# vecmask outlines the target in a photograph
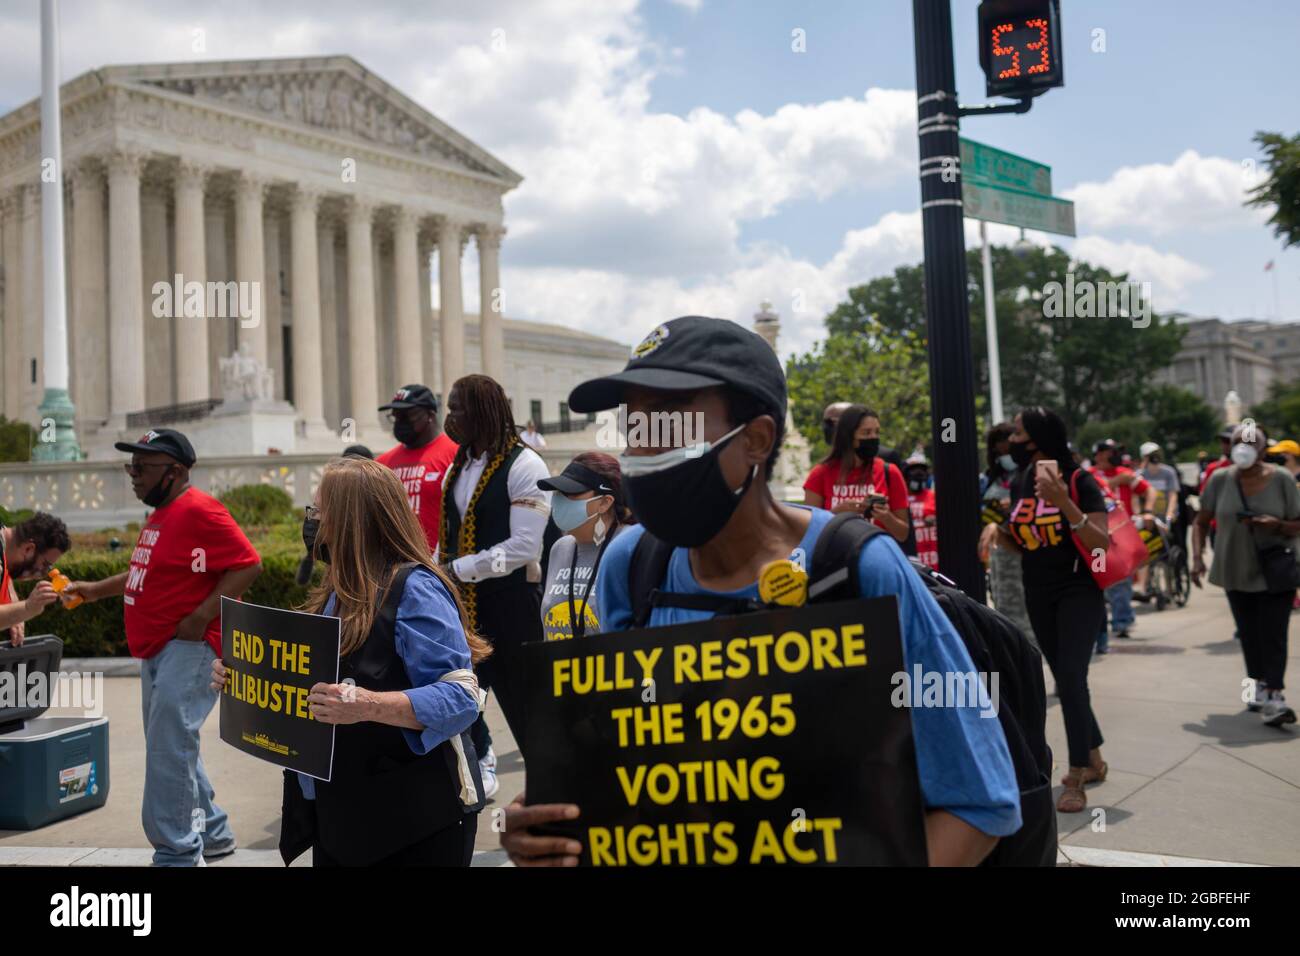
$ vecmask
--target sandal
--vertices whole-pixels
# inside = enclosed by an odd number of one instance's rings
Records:
[[[1103,760],[1099,766],[1091,766],[1080,768],[1073,768],[1061,781],[1063,786],[1070,786],[1070,776],[1077,774],[1081,776],[1080,785],[1104,782],[1108,772],[1108,764]]]
[[[1056,806],[1057,811],[1063,813],[1076,813],[1081,812],[1086,808],[1087,800],[1080,777],[1073,775],[1069,775],[1063,781],[1065,788],[1058,799]]]

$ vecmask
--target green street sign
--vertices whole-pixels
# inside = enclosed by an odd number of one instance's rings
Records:
[[[1068,236],[1076,236],[1074,204],[1069,201],[1035,193],[980,184],[963,177],[963,208],[966,217]]]
[[[1045,196],[1051,196],[1051,167],[968,139],[960,138],[960,161],[963,180],[973,182],[979,185],[1013,189]]]

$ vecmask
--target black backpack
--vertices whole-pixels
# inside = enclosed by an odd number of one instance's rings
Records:
[[[1010,619],[965,594],[946,578],[913,560],[912,564],[963,641],[978,673],[999,674],[998,718],[1005,735],[1020,792],[1022,825],[1015,834],[1002,838],[982,866],[1055,866],[1057,847],[1057,825],[1051,790],[1052,755],[1045,736],[1046,702],[1040,651]],[[719,615],[747,613],[769,609],[760,600],[665,592],[661,588],[674,548],[645,532],[636,545],[628,570],[634,628],[647,626],[654,606],[669,606],[712,611]],[[882,531],[856,514],[846,513],[834,516],[817,538],[809,566],[809,602],[845,600],[860,596],[857,576],[858,556],[869,539]]]

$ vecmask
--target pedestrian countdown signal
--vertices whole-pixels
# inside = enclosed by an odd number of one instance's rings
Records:
[[[1038,95],[1050,88],[1063,85],[1063,66],[1061,53],[1059,0],[984,0],[978,10],[980,63],[986,75],[987,95],[1023,98]]]

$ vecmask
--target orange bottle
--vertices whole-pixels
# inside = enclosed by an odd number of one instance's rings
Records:
[[[52,568],[49,573],[49,578],[55,591],[61,594],[71,582],[69,578],[61,573],[57,568]],[[83,603],[84,598],[80,595],[75,594],[67,598],[61,598],[64,607],[69,610],[73,609]]]

